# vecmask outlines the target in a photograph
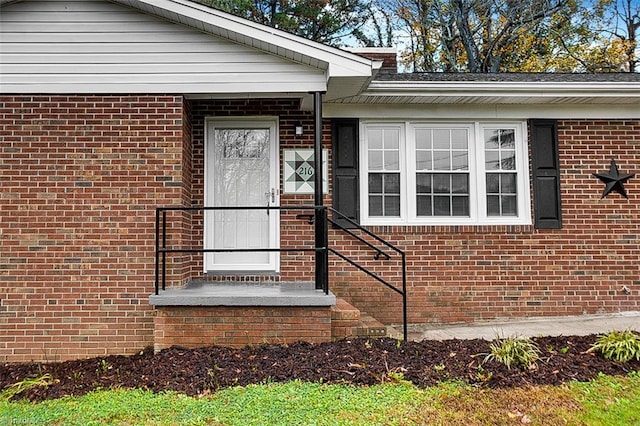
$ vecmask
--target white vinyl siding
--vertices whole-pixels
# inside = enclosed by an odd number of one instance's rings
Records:
[[[325,71],[290,61],[180,25],[110,2],[65,0],[67,1],[26,1],[4,6],[0,15],[0,74],[3,93],[81,93],[94,92],[117,93],[141,92],[154,93],[249,93],[304,92],[312,90],[326,90]]]

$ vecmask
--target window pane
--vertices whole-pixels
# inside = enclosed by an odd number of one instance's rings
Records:
[[[451,131],[451,145],[452,149],[457,149],[468,150],[468,138],[466,129],[455,129]]]
[[[418,195],[417,198],[417,213],[416,211],[417,216],[432,216],[432,197],[428,196]]]
[[[468,153],[465,151],[452,151],[452,170],[468,170]]]
[[[514,194],[517,192],[516,187],[516,173],[504,173],[500,175],[501,185],[501,192],[504,194]]]
[[[500,192],[500,174],[496,173],[487,173],[486,178],[486,189],[487,193],[491,194],[495,194]]]
[[[507,150],[503,150],[501,153],[502,158],[500,164],[502,170],[515,170],[515,151]]]
[[[386,173],[383,175],[384,183],[384,194],[400,194],[400,174],[394,174]]]
[[[399,170],[399,152],[397,151],[385,151],[384,156],[384,170]]]
[[[433,149],[443,149],[450,150],[450,130],[446,129],[433,129]]]
[[[432,170],[431,151],[416,151],[416,170]]]
[[[447,194],[451,192],[450,185],[450,174],[434,174],[433,177],[433,192],[436,193],[447,193]]]
[[[434,158],[434,170],[451,170],[450,163],[449,152],[436,151],[435,150],[433,154]]]
[[[368,179],[369,189],[369,193],[372,194],[378,194],[382,193],[382,174],[374,173],[370,173]]]
[[[469,197],[454,196],[452,199],[452,216],[469,216]]]
[[[369,198],[369,215],[372,216],[383,216],[382,202],[383,198],[382,196],[374,196],[370,195]]]
[[[517,196],[505,195],[502,198],[502,216],[517,216]]]
[[[485,149],[498,149],[500,145],[498,144],[500,143],[499,138],[499,134],[498,130],[494,130],[486,129],[484,132]]]
[[[399,143],[400,135],[398,129],[385,129],[384,136],[384,149],[390,149],[394,150],[399,148]]]
[[[455,194],[469,194],[468,183],[468,174],[453,174],[451,177],[451,192]]]
[[[450,196],[434,196],[434,212],[435,216],[450,216]]]
[[[369,166],[369,170],[383,170],[382,165],[383,167],[383,162],[382,160],[383,156],[383,152],[381,151],[369,151],[368,156]]]
[[[400,216],[400,196],[384,196],[384,216]]]
[[[515,131],[512,129],[503,129],[499,131],[500,133],[500,147],[503,149],[511,149],[511,150],[515,149]]]
[[[500,197],[497,195],[488,195],[487,198],[487,215],[490,216],[500,216]]]
[[[417,173],[416,176],[416,190],[418,194],[425,193],[430,194],[432,191],[431,187],[431,183],[432,175],[424,173]]]
[[[431,130],[425,129],[418,129],[415,131],[416,145],[416,149],[432,149],[431,138]]]
[[[382,149],[383,147],[382,139],[383,137],[383,131],[380,129],[376,129],[372,130],[370,129],[367,133],[368,141],[368,145],[370,149]]]
[[[485,154],[485,166],[486,170],[500,170],[500,166],[499,151],[486,151]]]

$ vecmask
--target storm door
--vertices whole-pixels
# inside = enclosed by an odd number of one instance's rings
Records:
[[[277,206],[279,201],[278,190],[278,154],[277,119],[240,120],[208,120],[207,125],[206,145],[205,198],[206,206],[223,207],[258,207]],[[205,249],[256,249],[277,248],[279,243],[278,233],[279,217],[278,211],[241,209],[207,211],[205,218]],[[213,271],[277,271],[279,257],[277,252],[252,251],[248,252],[227,252],[205,253],[204,270]]]

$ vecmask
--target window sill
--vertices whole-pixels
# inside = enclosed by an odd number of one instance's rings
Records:
[[[532,225],[531,219],[514,218],[508,221],[504,218],[484,220],[480,221],[472,219],[468,219],[448,218],[440,220],[431,220],[427,221],[423,220],[400,220],[390,219],[368,218],[361,221],[362,226],[479,226],[503,226],[521,225],[525,226]]]

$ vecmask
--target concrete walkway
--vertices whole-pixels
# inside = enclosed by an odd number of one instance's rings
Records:
[[[524,337],[570,335],[583,335],[607,333],[613,330],[620,330],[631,329],[640,332],[640,310],[621,313],[556,317],[543,317],[518,320],[498,321],[490,321],[471,324],[442,325],[428,324],[409,326],[409,340],[417,341],[426,339],[435,340],[483,338],[481,339],[491,340],[501,337],[511,337],[520,336]],[[388,334],[394,337],[401,337],[401,327],[397,327]]]

